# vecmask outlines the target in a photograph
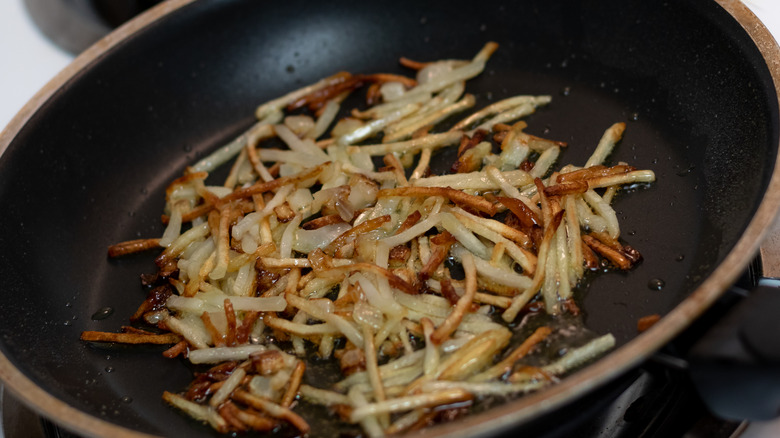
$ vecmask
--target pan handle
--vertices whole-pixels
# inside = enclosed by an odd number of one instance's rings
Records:
[[[707,407],[718,416],[728,419],[767,420],[777,417],[780,413],[780,289],[778,280],[763,280],[758,286],[694,345],[688,356],[688,365],[691,379]]]

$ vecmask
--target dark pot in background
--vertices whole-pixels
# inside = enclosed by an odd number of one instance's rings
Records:
[[[26,8],[34,23],[42,32],[47,37],[60,48],[72,54],[77,55],[114,29],[150,7],[160,2],[160,0],[23,0]]]

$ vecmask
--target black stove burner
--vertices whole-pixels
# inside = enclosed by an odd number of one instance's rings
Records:
[[[687,362],[683,359],[697,338],[728,310],[737,296],[727,295],[686,331],[637,369],[630,372],[611,383],[562,408],[519,428],[503,434],[500,438],[527,436],[542,438],[560,438],[569,437],[600,438],[711,437],[738,437],[747,423],[724,420],[710,414],[694,388],[687,369]]]

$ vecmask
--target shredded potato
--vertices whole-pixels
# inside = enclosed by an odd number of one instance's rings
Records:
[[[623,163],[610,167],[605,163],[625,132],[624,122],[609,127],[584,167],[565,166],[549,175],[568,144],[525,134],[525,118],[542,105],[553,105],[550,96],[513,96],[455,120],[451,118],[477,104],[474,96],[465,93],[467,80],[480,74],[498,45],[490,42],[470,61],[415,62],[402,57],[402,65],[419,71],[416,79],[395,75],[338,73],[257,107],[257,124],[190,168],[167,188],[163,236],[118,243],[108,248],[111,257],[160,248],[152,290],[131,320],[147,329],[127,328],[121,333],[83,332],[84,342],[171,344],[164,357],[180,356],[199,367],[211,367],[178,393],[165,391],[165,402],[222,433],[274,430],[285,424],[307,435],[311,427],[295,407],[303,403],[326,406],[370,437],[398,433],[435,421],[438,413],[457,403],[461,409],[485,397],[519,395],[551,385],[566,374],[607,352],[616,342],[610,334],[588,334],[556,359],[541,360],[557,335],[554,322],[526,330],[523,316],[542,314],[547,322],[579,314],[572,296],[586,272],[595,266],[629,270],[642,260],[638,251],[620,241],[620,227],[611,202],[623,184],[652,184],[655,174]],[[310,353],[338,363],[344,377],[332,387],[305,378]],[[458,156],[451,174],[431,175],[429,166],[440,148],[458,147]],[[366,86],[367,107],[342,110],[346,98]],[[226,181],[206,183],[210,172],[237,156]],[[274,149],[263,144],[277,137]],[[528,335],[519,342],[514,331]],[[451,129],[437,126],[449,120]],[[536,357],[533,368],[525,360]]]

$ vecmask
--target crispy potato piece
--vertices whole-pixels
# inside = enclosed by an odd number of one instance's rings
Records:
[[[399,227],[394,234],[395,235],[399,234],[407,230],[416,224],[420,219],[422,215],[419,210],[415,210],[414,212],[409,215]]]
[[[327,84],[323,87],[297,99],[286,105],[286,109],[290,111],[307,106],[312,110],[316,110],[328,100],[329,100],[345,91],[352,90],[361,86],[365,81],[365,75],[360,75],[354,76],[347,72],[340,72],[328,78]]]
[[[486,130],[478,129],[470,136],[464,134],[459,145],[458,152],[459,157],[467,151],[482,142],[486,138],[489,133]]]
[[[289,381],[287,388],[280,404],[280,405],[288,409],[292,405],[294,400],[298,393],[306,367],[303,361],[298,360]]]
[[[434,245],[430,256],[428,260],[419,272],[417,276],[420,283],[424,284],[427,279],[430,278],[433,273],[445,259],[449,253],[450,248],[456,241],[455,237],[447,231],[445,231],[431,238],[431,241]]]
[[[503,375],[512,370],[515,363],[524,357],[537,345],[545,339],[553,332],[551,328],[543,326],[535,330],[533,334],[524,340],[522,344],[516,348],[497,364],[492,367],[473,377],[471,381],[486,381]]]
[[[236,330],[236,342],[238,345],[248,343],[250,334],[255,324],[260,317],[261,313],[256,311],[251,311],[249,312],[244,312],[244,317],[240,326]]]
[[[566,173],[562,173],[557,176],[556,181],[557,183],[561,183],[577,181],[585,181],[596,178],[611,176],[628,173],[637,169],[634,167],[622,164],[609,167],[602,165],[596,165],[589,167]]]
[[[460,206],[485,213],[491,216],[495,215],[497,211],[496,206],[482,197],[470,195],[462,191],[446,187],[401,187],[393,189],[385,189],[378,191],[377,198],[398,196],[421,197],[425,197],[440,196],[446,198]]]
[[[213,323],[209,314],[209,313],[204,311],[201,315],[201,319],[206,329],[210,335],[213,343],[215,347],[221,347],[226,345],[225,338],[224,334],[219,331]]]
[[[521,223],[525,227],[530,228],[534,226],[539,226],[541,222],[540,218],[521,201],[519,199],[499,196],[501,197],[495,197],[499,202],[508,208]]]
[[[402,245],[398,245],[390,249],[389,258],[390,261],[405,263],[411,255],[411,249],[404,244]]]
[[[405,67],[414,70],[420,70],[431,63],[415,61],[405,57],[401,57],[399,60],[400,64]]]
[[[156,344],[160,345],[169,344],[178,344],[183,339],[179,335],[174,333],[156,334],[120,333],[93,331],[84,331],[81,335],[81,340],[91,342],[108,342],[126,344]]]
[[[593,250],[610,261],[622,270],[626,270],[630,269],[641,259],[641,255],[634,249],[630,247],[624,247],[620,246],[619,249],[607,244],[596,238],[591,235],[582,235],[583,241]],[[627,250],[623,248],[628,248]]]
[[[462,258],[462,262],[466,277],[466,290],[463,296],[459,299],[454,307],[443,323],[438,326],[431,336],[431,341],[435,344],[440,344],[448,338],[454,332],[473,302],[477,287],[477,273],[472,254],[466,253]]]
[[[303,434],[309,433],[310,427],[304,419],[289,409],[256,396],[246,391],[238,389],[233,394],[233,399],[266,413],[272,417],[281,419],[288,422],[299,430]]]
[[[372,106],[379,103],[382,99],[382,95],[380,91],[381,87],[381,83],[372,83],[368,88],[366,92],[366,105]]]
[[[268,182],[258,182],[251,186],[234,190],[233,192],[218,200],[213,202],[206,202],[194,208],[188,212],[182,215],[182,222],[189,222],[208,213],[219,205],[233,201],[246,198],[250,198],[254,195],[272,191],[289,184],[295,184],[315,178],[321,173],[329,163],[324,163],[317,166],[304,170],[298,174],[285,177],[277,178]],[[275,165],[268,169],[273,176],[278,171],[279,166]],[[162,215],[162,223],[167,224],[169,219],[167,215]]]
[[[108,256],[112,258],[156,248],[160,247],[159,243],[161,239],[157,238],[151,238],[147,239],[139,239],[122,242],[112,245],[108,249]]]
[[[301,227],[306,230],[312,230],[320,228],[325,226],[334,224],[339,223],[343,223],[344,221],[339,214],[331,214],[310,220],[302,224]]]
[[[163,356],[167,358],[172,358],[176,357],[180,355],[186,355],[188,350],[188,344],[184,339],[167,350],[163,352]]]
[[[256,411],[248,408],[243,410],[237,408],[233,411],[233,415],[249,428],[255,431],[266,432],[273,430],[278,426],[278,422],[268,417],[264,416]]]
[[[662,318],[659,314],[651,314],[653,315],[648,315],[640,318],[637,322],[637,331],[641,333],[649,329]]]
[[[238,413],[239,409],[229,400],[218,406],[217,410],[221,417],[227,422],[231,429],[240,432],[246,432],[249,428],[239,417]]]
[[[361,234],[364,234],[374,230],[380,227],[391,220],[390,215],[387,215],[366,221],[356,226],[345,232],[332,241],[332,242],[322,250],[327,254],[332,255],[351,239]]]
[[[261,375],[270,375],[276,373],[285,367],[284,357],[280,351],[276,350],[270,350],[250,355],[250,360],[252,361],[252,365],[257,373]]]
[[[149,291],[145,300],[130,318],[131,321],[136,321],[141,319],[145,313],[158,310],[163,308],[168,298],[174,293],[169,283],[164,285],[155,287]]]
[[[590,188],[587,181],[578,180],[576,181],[565,182],[543,188],[546,196],[560,196],[585,193]]]
[[[292,220],[295,216],[295,212],[291,208],[287,202],[284,203],[274,208],[274,213],[276,214],[278,222],[286,223]]]
[[[369,75],[369,79],[375,83],[398,82],[402,84],[407,88],[412,88],[416,86],[417,82],[415,79],[400,75],[387,73],[377,73]]]

